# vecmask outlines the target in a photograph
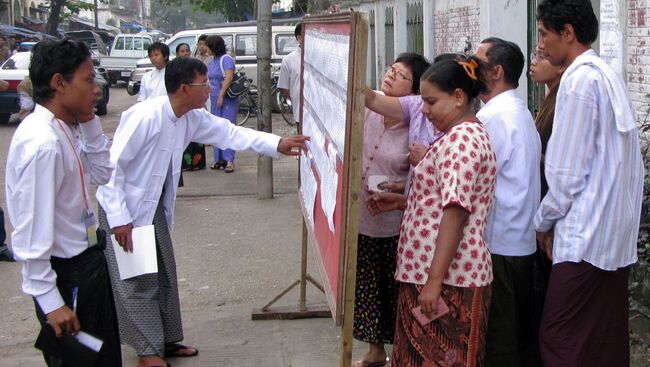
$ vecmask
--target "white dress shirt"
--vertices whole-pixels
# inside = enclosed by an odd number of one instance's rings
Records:
[[[533,220],[540,201],[541,189],[540,176],[541,142],[531,114],[522,101],[516,97],[515,90],[512,89],[501,93],[489,100],[480,110],[477,115],[488,131],[497,162],[497,175],[495,199],[486,228],[486,237],[491,254],[504,256],[525,256],[536,252],[536,236]]]
[[[299,48],[283,58],[280,71],[280,75],[278,81],[278,88],[289,90],[293,109],[294,120],[299,122],[300,114],[300,86],[301,64],[301,49]]]
[[[638,129],[622,132],[618,130],[626,125],[625,121],[618,122],[607,87],[607,83],[622,83],[622,80],[609,80],[608,76],[618,78],[613,72],[604,73],[593,65],[586,63],[575,68],[571,66],[563,76],[558,91],[554,123],[545,158],[545,171],[549,189],[540,206],[535,219],[537,230],[544,233],[554,228],[553,263],[585,261],[601,269],[611,271],[637,262],[636,247],[642,203],[644,170],[640,150]],[[584,57],[598,57],[592,49],[577,58],[573,63],[582,63]],[[628,102],[619,104],[620,108],[632,109]],[[618,116],[632,116],[631,110]]]
[[[14,228],[12,235],[13,250],[17,260],[24,262],[22,270],[23,280],[22,288],[25,293],[34,297],[46,314],[63,306],[64,302],[56,286],[56,274],[51,267],[50,257],[69,258],[74,257],[88,248],[88,241],[84,217],[86,205],[77,158],[77,153],[82,163],[86,183],[101,184],[107,183],[112,171],[109,152],[110,142],[103,133],[98,117],[87,123],[70,126],[61,121],[61,126],[49,110],[37,104],[34,111],[18,127],[13,137],[8,153],[6,176],[6,196],[8,216]],[[89,204],[91,198],[85,197]]]
[[[190,141],[212,145],[220,149],[251,150],[274,158],[279,155],[277,147],[281,137],[237,126],[222,118],[213,115],[204,109],[195,109],[178,118],[172,109],[169,98],[165,96],[152,99],[136,104],[122,114],[111,151],[111,162],[115,164],[115,169],[108,183],[98,188],[96,196],[99,203],[106,212],[108,221],[111,228],[132,223],[136,227],[152,224],[155,212],[165,185],[165,192],[162,198],[168,224],[171,230],[173,222],[174,203],[181,170],[181,158],[185,148]]]
[[[139,102],[152,98],[163,96],[167,95],[164,78],[165,78],[165,68],[161,69],[154,69],[144,74],[141,81],[140,88],[137,100]]]

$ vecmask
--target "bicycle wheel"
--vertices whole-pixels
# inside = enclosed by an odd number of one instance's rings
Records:
[[[293,115],[291,101],[286,98],[282,93],[277,93],[277,103],[280,108],[280,111],[284,120],[291,126],[295,126],[296,122]]]
[[[240,103],[236,123],[239,126],[245,124],[255,109],[255,103],[249,91],[239,96]]]

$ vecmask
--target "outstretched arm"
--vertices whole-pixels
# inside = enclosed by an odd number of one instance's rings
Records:
[[[365,99],[365,106],[372,111],[384,116],[387,118],[399,121],[404,121],[405,117],[400,103],[399,98],[386,96],[368,88],[364,91]]]

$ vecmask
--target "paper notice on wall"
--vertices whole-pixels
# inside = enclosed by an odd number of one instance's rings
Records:
[[[599,36],[600,56],[620,77],[623,77],[624,67],[624,28],[625,24],[621,17],[620,5],[618,0],[601,0],[600,15],[600,22],[601,24]]]
[[[317,190],[317,183],[311,167],[311,155],[308,153],[301,153],[300,158],[300,179],[301,189],[305,203],[305,207],[307,214],[306,220],[313,229],[314,223],[314,209]]]

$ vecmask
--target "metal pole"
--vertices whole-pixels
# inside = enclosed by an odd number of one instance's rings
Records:
[[[94,25],[96,30],[100,29],[99,28],[98,19],[98,0],[94,0]]]
[[[257,39],[257,65],[258,63],[257,75],[259,110],[257,124],[257,131],[272,132],[271,107],[271,75],[270,64],[271,60],[272,28],[271,16],[272,12],[272,0],[258,0]],[[258,199],[266,199],[273,198],[273,167],[271,158],[262,155],[258,155],[258,169],[257,173],[258,191]]]

